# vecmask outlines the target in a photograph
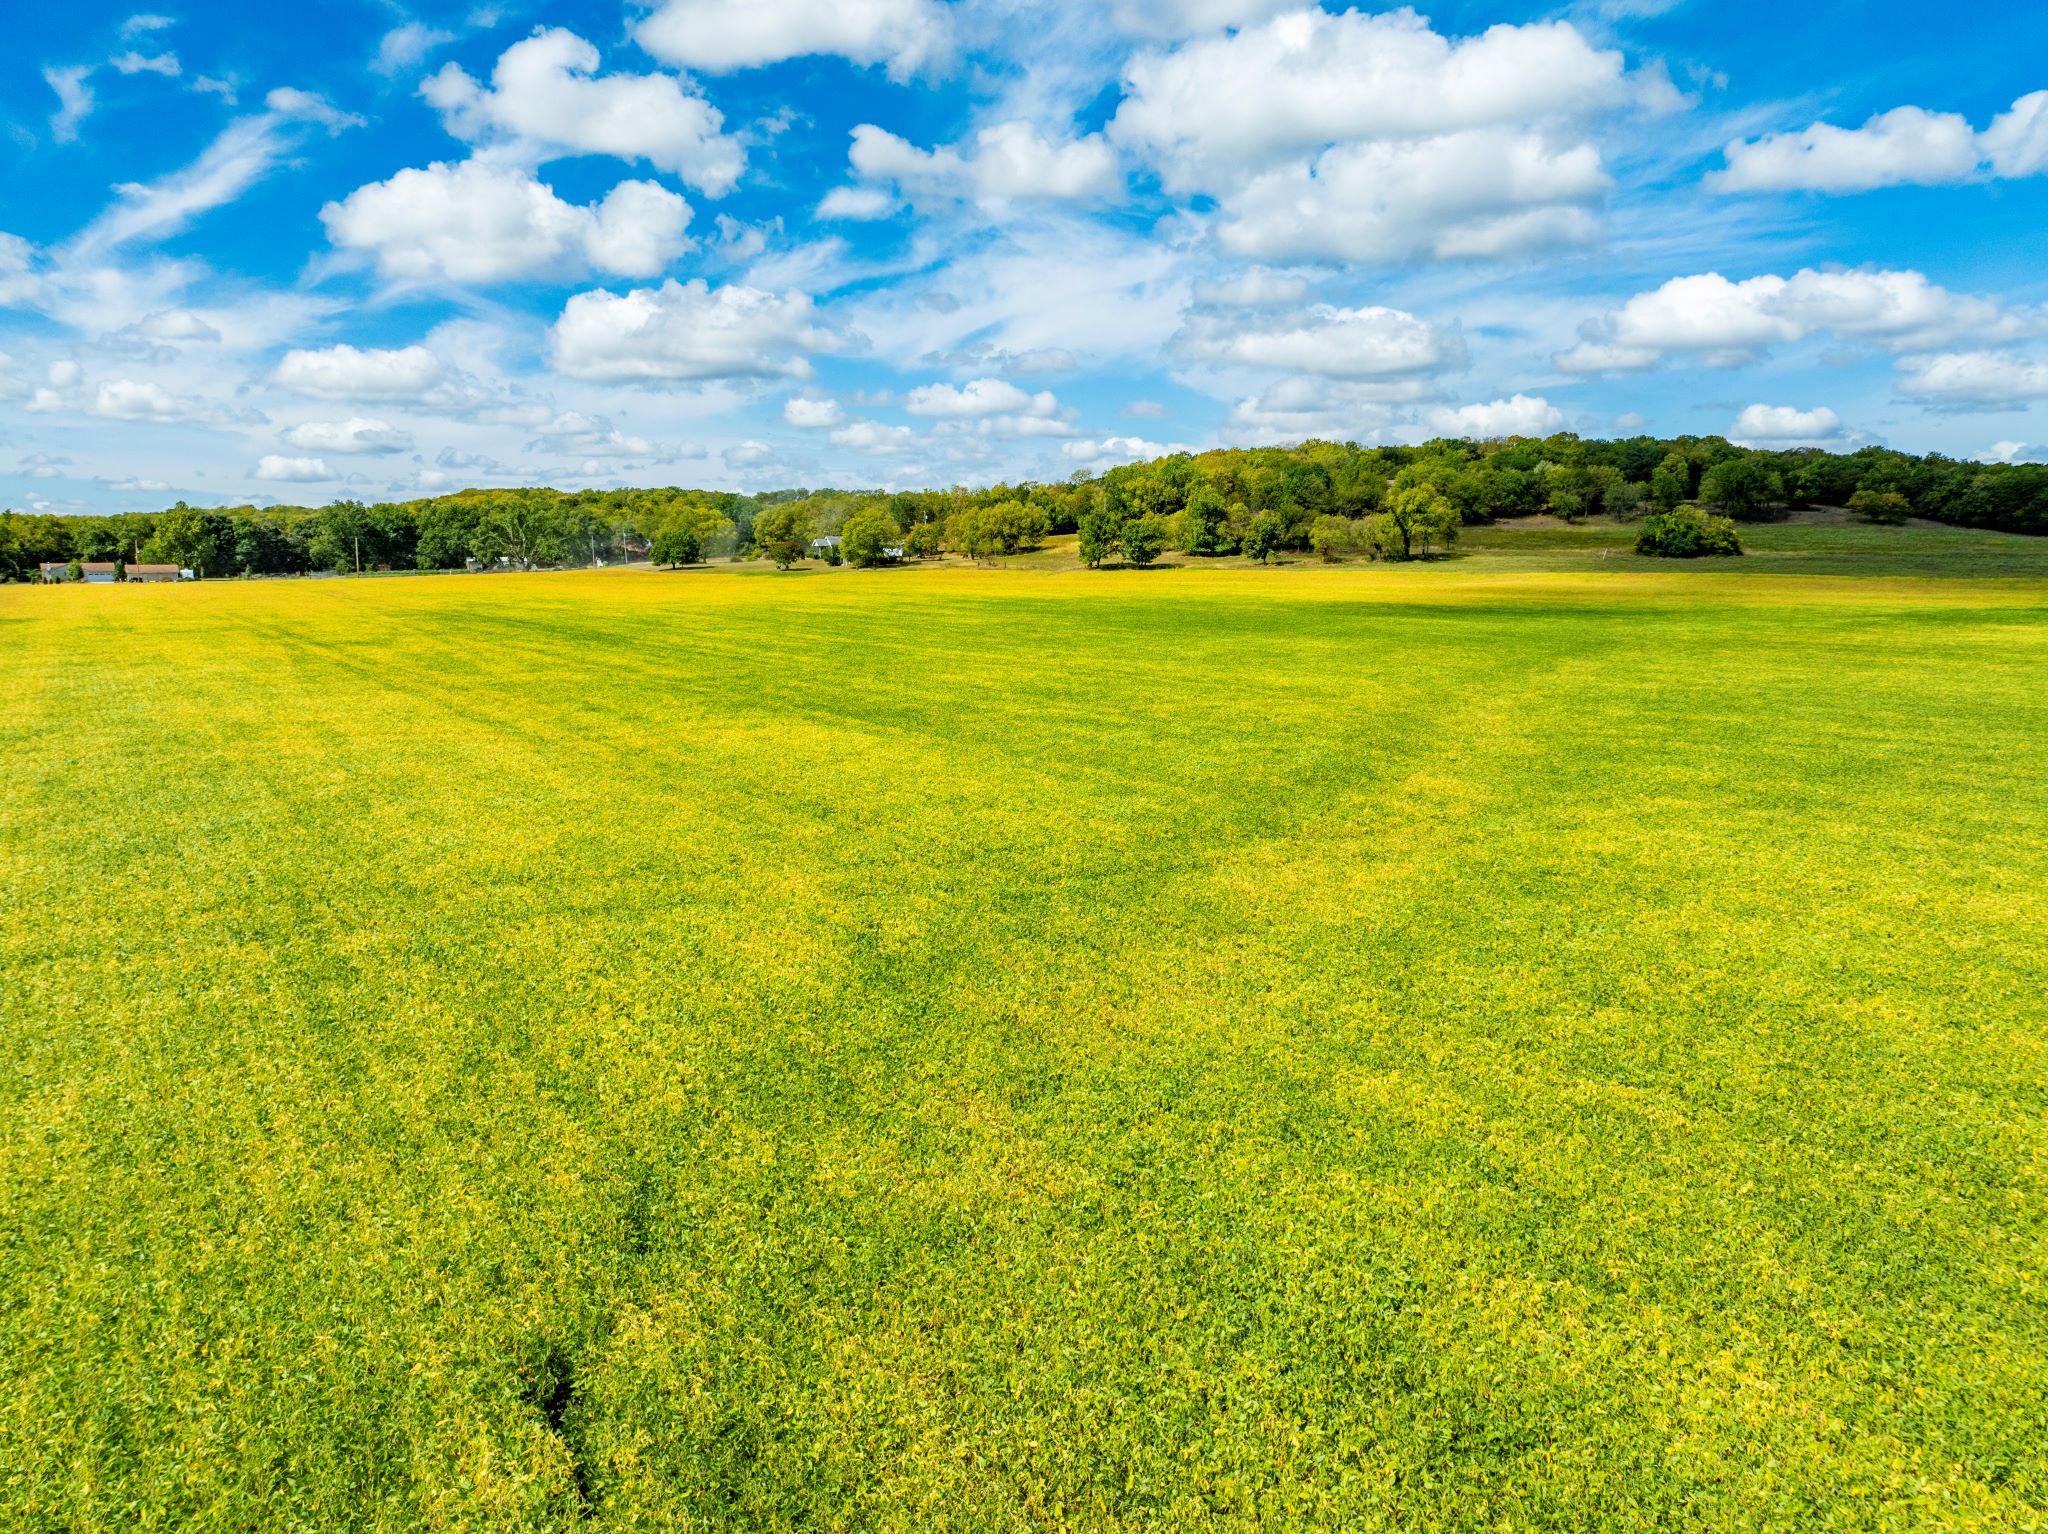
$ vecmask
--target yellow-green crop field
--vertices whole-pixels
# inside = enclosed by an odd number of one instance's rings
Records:
[[[2048,583],[1597,567],[1551,571],[1416,569],[592,574],[0,591],[0,1518],[6,1530],[2035,1529],[2048,1504]]]

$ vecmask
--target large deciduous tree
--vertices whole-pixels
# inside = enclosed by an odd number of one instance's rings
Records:
[[[197,509],[180,502],[157,518],[155,528],[143,550],[145,560],[179,565],[202,577],[223,573],[231,561],[234,531],[227,517],[218,511]]]
[[[1143,568],[1155,562],[1168,544],[1168,524],[1166,518],[1157,513],[1148,513],[1126,522],[1121,533],[1121,543],[1124,561],[1127,565]]]
[[[1106,497],[1099,498],[1080,515],[1078,522],[1078,548],[1080,556],[1089,568],[1099,568],[1120,551],[1124,519]]]
[[[753,538],[755,546],[781,569],[788,569],[805,556],[811,536],[811,523],[808,513],[800,502],[786,502],[760,511],[753,521]]]
[[[883,564],[888,557],[885,551],[898,545],[900,530],[885,511],[875,508],[865,508],[852,514],[841,527],[841,553],[846,563],[859,568],[869,568]]]
[[[1398,551],[1396,557],[1406,560],[1416,557],[1418,542],[1426,554],[1436,544],[1447,546],[1455,543],[1462,520],[1454,506],[1430,485],[1416,485],[1394,491],[1388,496],[1383,516],[1386,527],[1392,532]]]

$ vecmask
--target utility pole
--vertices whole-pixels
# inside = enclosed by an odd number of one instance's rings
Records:
[[[358,531],[353,537],[355,573],[359,575],[363,572],[360,554],[360,535]]]

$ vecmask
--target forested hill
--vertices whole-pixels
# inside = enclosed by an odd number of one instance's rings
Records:
[[[1810,505],[1846,506],[1880,522],[1914,517],[2031,535],[2048,533],[2048,466],[1982,464],[1868,448],[1852,453],[1746,450],[1717,437],[1589,439],[1563,434],[1542,439],[1436,440],[1418,446],[1370,447],[1326,441],[1180,455],[1053,483],[906,491],[787,490],[753,495],[679,488],[563,492],[542,488],[479,489],[409,502],[206,509],[179,504],[160,513],[94,517],[0,513],[0,577],[32,580],[43,561],[163,561],[213,576],[581,564],[649,554],[673,562],[744,551],[799,553],[811,537],[848,532],[858,545],[903,543],[912,553],[1012,551],[1050,533],[1080,531],[1083,550],[1113,546],[1125,531],[1197,553],[1235,551],[1251,540],[1278,548],[1308,548],[1319,518],[1371,518],[1407,490],[1428,489],[1432,505],[1468,524],[1548,512],[1572,521],[1597,514],[1628,518],[1694,501],[1739,519],[1767,518]]]

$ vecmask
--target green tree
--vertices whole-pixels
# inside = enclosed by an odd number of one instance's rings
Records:
[[[1187,554],[1212,555],[1222,551],[1226,542],[1227,508],[1221,494],[1208,481],[1200,481],[1189,492],[1181,512],[1181,547]]]
[[[1441,549],[1447,551],[1456,543],[1462,528],[1462,518],[1450,503],[1440,499],[1427,512],[1416,519],[1411,532],[1416,556],[1425,559],[1433,557]]]
[[[1355,539],[1354,525],[1348,518],[1332,515],[1318,517],[1310,531],[1310,545],[1325,563],[1336,562],[1342,552],[1353,546]]]
[[[35,577],[42,563],[69,559],[78,552],[72,528],[66,520],[53,515],[30,516],[8,511],[0,514],[0,579],[13,580]]]
[[[193,508],[181,502],[157,518],[154,530],[143,551],[146,560],[173,564],[193,570],[201,578],[217,573],[226,567],[232,552],[232,526],[221,512]]]
[[[1692,484],[1690,463],[1680,454],[1673,451],[1667,455],[1653,472],[1651,480],[1651,501],[1659,512],[1668,512],[1685,503],[1690,497]]]
[[[1097,568],[1120,551],[1124,520],[1106,496],[1101,496],[1082,513],[1078,522],[1078,545],[1080,556],[1089,568]]]
[[[650,558],[656,562],[674,567],[698,562],[702,555],[703,541],[692,522],[682,521],[664,527],[654,535],[650,547]]]
[[[867,508],[855,512],[842,526],[840,549],[846,563],[859,568],[869,568],[883,564],[886,560],[885,549],[896,546],[901,535],[896,525],[883,510]]]
[[[427,502],[419,511],[415,564],[422,569],[457,569],[473,558],[481,563],[486,557],[479,534],[479,511],[474,501],[461,497],[447,497]]]
[[[1247,557],[1268,564],[1281,546],[1287,528],[1284,520],[1273,510],[1262,510],[1252,520],[1246,529],[1242,541],[1242,550]]]
[[[1650,492],[1640,483],[1624,482],[1607,489],[1604,499],[1605,510],[1619,521],[1631,521],[1642,514]]]
[[[316,513],[313,519],[313,530],[307,544],[308,558],[315,567],[343,573],[356,572],[375,566],[375,548],[373,538],[367,565],[364,559],[363,542],[369,530],[364,506],[357,501],[338,501]]]
[[[639,518],[651,525],[655,539],[665,530],[686,530],[695,536],[700,551],[710,550],[715,540],[722,540],[734,531],[733,523],[720,508],[695,495],[673,496],[640,511]],[[649,555],[658,558],[653,552],[651,538]]]
[[[925,520],[913,524],[904,536],[904,546],[906,553],[914,557],[923,558],[937,556],[942,550],[942,529],[935,520]]]
[[[959,508],[948,521],[946,531],[948,541],[955,550],[975,563],[992,557],[999,549],[996,532],[988,508],[972,505]]]
[[[801,502],[792,501],[766,507],[755,516],[752,529],[754,545],[782,569],[788,569],[805,556],[811,536],[810,515]]]
[[[1896,491],[1858,490],[1848,498],[1847,509],[1866,521],[1884,525],[1901,525],[1909,518],[1911,507],[1905,496]]]
[[[1548,508],[1552,514],[1568,522],[1575,522],[1595,509],[1596,484],[1591,470],[1582,464],[1570,464],[1553,469],[1545,478]]]
[[[1842,506],[1847,504],[1858,486],[1859,465],[1857,460],[1819,452],[1809,458],[1797,472],[1795,488],[1800,499],[1811,506]]]
[[[1006,555],[1042,545],[1048,524],[1045,512],[1038,506],[1010,497],[985,508],[984,514],[998,551]]]
[[[1744,517],[1754,515],[1783,494],[1782,485],[1760,460],[1746,456],[1727,459],[1713,465],[1702,476],[1699,488],[1700,499],[1732,516]]]
[[[1491,477],[1489,510],[1496,518],[1508,518],[1534,515],[1542,511],[1544,486],[1540,477],[1529,471],[1505,465],[1495,468]]]
[[[1398,542],[1398,558],[1413,559],[1418,539],[1427,547],[1436,541],[1448,545],[1455,541],[1461,520],[1454,506],[1427,484],[1394,491],[1387,499],[1385,517]]]
[[[1121,542],[1124,561],[1128,565],[1142,568],[1154,563],[1168,543],[1168,522],[1159,513],[1147,513],[1126,523],[1122,530]]]

